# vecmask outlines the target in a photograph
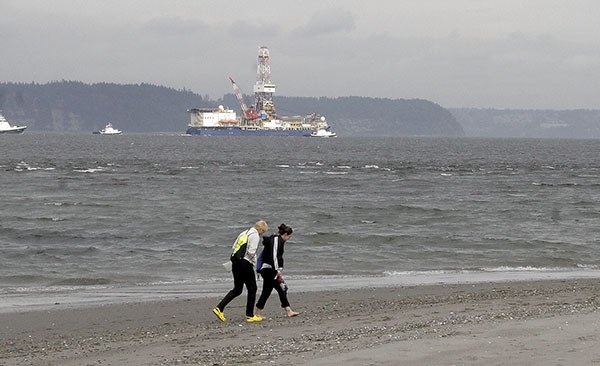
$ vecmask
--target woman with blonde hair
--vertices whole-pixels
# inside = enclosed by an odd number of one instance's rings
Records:
[[[212,311],[218,319],[224,322],[226,319],[223,312],[226,306],[235,298],[241,294],[245,284],[247,291],[246,318],[246,322],[258,322],[263,320],[263,318],[254,314],[254,304],[256,297],[257,288],[255,274],[255,268],[258,251],[258,245],[263,234],[269,229],[266,221],[260,220],[251,228],[240,233],[233,245],[230,258],[232,265],[231,269],[234,280],[234,286],[221,301]]]

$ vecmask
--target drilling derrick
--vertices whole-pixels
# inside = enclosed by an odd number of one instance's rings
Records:
[[[276,85],[271,82],[270,59],[269,51],[267,47],[264,46],[259,48],[258,56],[257,77],[254,87],[255,99],[255,110],[260,114],[262,119],[275,119],[276,112],[273,100],[273,95],[275,91]]]

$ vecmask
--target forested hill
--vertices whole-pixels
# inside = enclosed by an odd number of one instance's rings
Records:
[[[53,131],[75,133],[90,133],[101,128],[109,121],[126,132],[164,132],[183,133],[189,121],[188,109],[195,107],[214,107],[221,104],[239,111],[239,106],[234,96],[229,94],[218,100],[212,100],[187,90],[180,90],[148,84],[126,85],[107,83],[87,84],[71,81],[62,81],[45,84],[29,83],[0,83],[0,108],[7,119],[14,124],[27,124],[32,131]],[[325,116],[339,135],[390,136],[428,135],[433,136],[460,136],[465,134],[450,112],[434,103],[424,100],[387,99],[360,97],[319,98],[278,96],[275,100],[278,113],[282,115],[303,115],[315,112]]]
[[[186,109],[204,103],[201,97],[189,91],[181,91],[169,88],[147,84],[133,85],[124,85],[108,83],[86,84],[79,82],[64,81],[45,84],[0,83],[0,107],[4,116],[14,124],[27,124],[28,130],[88,133],[102,128],[110,121],[118,128],[127,132],[184,132],[189,119]]]
[[[417,135],[430,136],[464,136],[464,131],[452,114],[447,110],[436,104],[426,100],[414,99],[409,100],[401,99],[389,99],[351,96],[347,97],[328,98],[296,97],[275,97],[275,102],[278,113],[282,115],[300,115],[315,112],[325,116],[335,132],[341,135],[356,136],[413,136]],[[226,95],[224,99],[228,105],[234,105],[235,99],[233,95]]]

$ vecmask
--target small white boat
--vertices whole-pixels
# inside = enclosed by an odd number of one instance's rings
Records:
[[[99,131],[95,132],[94,133],[94,134],[111,135],[121,135],[122,133],[122,131],[113,127],[112,123],[109,122],[104,128]]]
[[[337,135],[336,133],[329,130],[329,128],[325,129],[318,129],[318,130],[311,133],[310,136],[313,137],[330,138],[337,137]]]
[[[18,134],[23,133],[27,126],[13,126],[6,120],[4,116],[0,114],[0,133],[13,133]]]

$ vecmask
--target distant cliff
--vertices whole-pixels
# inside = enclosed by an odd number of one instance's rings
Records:
[[[467,136],[482,137],[513,137],[536,138],[600,138],[600,110],[527,110],[505,109],[485,109],[464,108],[460,109],[449,109],[463,128]]]
[[[71,81],[61,81],[46,84],[28,83],[0,83],[0,108],[7,119],[16,124],[27,124],[32,131],[54,131],[74,133],[90,133],[101,128],[108,122],[127,132],[184,132],[189,121],[187,109],[195,107],[214,107],[220,104],[239,110],[238,103],[231,93],[218,100],[210,100],[192,92],[148,84],[126,85],[107,83],[87,84]],[[433,136],[460,136],[465,134],[450,112],[436,104],[425,100],[400,100],[360,97],[320,98],[288,97],[278,96],[275,100],[278,113],[282,115],[303,115],[315,112],[325,116],[339,135],[392,136],[426,135]]]

